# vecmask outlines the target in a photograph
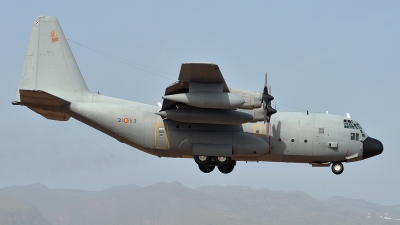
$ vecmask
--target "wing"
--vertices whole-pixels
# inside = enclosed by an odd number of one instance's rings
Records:
[[[199,83],[208,84],[222,84],[223,88],[223,92],[229,92],[229,90],[218,66],[219,65],[208,63],[184,63],[186,64],[182,64],[179,76],[179,81]]]
[[[256,121],[256,114],[254,110],[236,110],[242,108],[245,102],[244,93],[236,91],[231,93],[222,75],[218,65],[207,63],[184,63],[181,68],[178,81],[166,88],[163,104],[160,112],[156,113],[164,118],[182,122],[191,123],[224,124],[240,124],[252,121]]]
[[[165,92],[165,96],[169,96],[184,93],[204,91],[219,92],[224,92],[229,93],[229,89],[223,77],[218,65],[210,63],[183,63],[180,71],[178,81],[174,83],[167,87]],[[161,111],[164,111],[170,109],[175,109],[179,105],[180,105],[178,101],[171,100],[163,98],[164,99]]]

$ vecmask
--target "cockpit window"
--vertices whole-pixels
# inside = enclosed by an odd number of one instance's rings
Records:
[[[359,141],[360,139],[360,134],[358,133],[351,133],[350,138],[352,140],[354,140]],[[364,135],[363,133],[362,135]]]
[[[361,140],[366,137],[366,135],[361,126],[358,122],[354,121],[355,120],[344,119],[343,122],[343,127],[347,129],[354,129],[356,130],[351,132],[358,132],[359,129],[360,133],[351,133],[351,140],[357,140],[357,141],[361,139]]]
[[[344,118],[343,123],[344,128],[351,129],[356,129],[361,130],[362,128],[359,123],[356,122],[352,120],[347,120],[345,119]]]

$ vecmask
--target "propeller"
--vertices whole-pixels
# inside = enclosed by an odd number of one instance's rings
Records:
[[[271,116],[277,112],[278,111],[271,106],[271,101],[275,99],[274,98],[271,94],[271,86],[268,87],[267,78],[267,72],[265,75],[265,80],[263,94],[263,99],[264,117],[264,125],[267,121],[269,124]]]

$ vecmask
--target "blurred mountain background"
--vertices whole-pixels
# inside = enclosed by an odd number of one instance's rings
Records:
[[[100,191],[87,191],[67,189],[50,189],[40,183],[26,186],[13,186],[0,189],[0,225],[28,225],[68,225],[91,224],[101,225],[112,224],[144,224],[148,225],[201,224],[211,225],[216,224],[300,224],[400,224],[400,205],[385,206],[361,200],[350,199],[342,197],[332,197],[325,200],[318,200],[303,192],[283,192],[239,186],[206,186],[193,189],[184,186],[177,182],[171,183],[158,183],[144,187],[134,185],[118,186]]]

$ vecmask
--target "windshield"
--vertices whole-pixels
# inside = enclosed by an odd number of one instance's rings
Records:
[[[343,122],[343,124],[344,128],[349,129],[353,129],[360,130],[360,132],[363,138],[364,136],[365,138],[365,134],[360,124],[357,122],[353,120],[348,119],[344,119]]]

